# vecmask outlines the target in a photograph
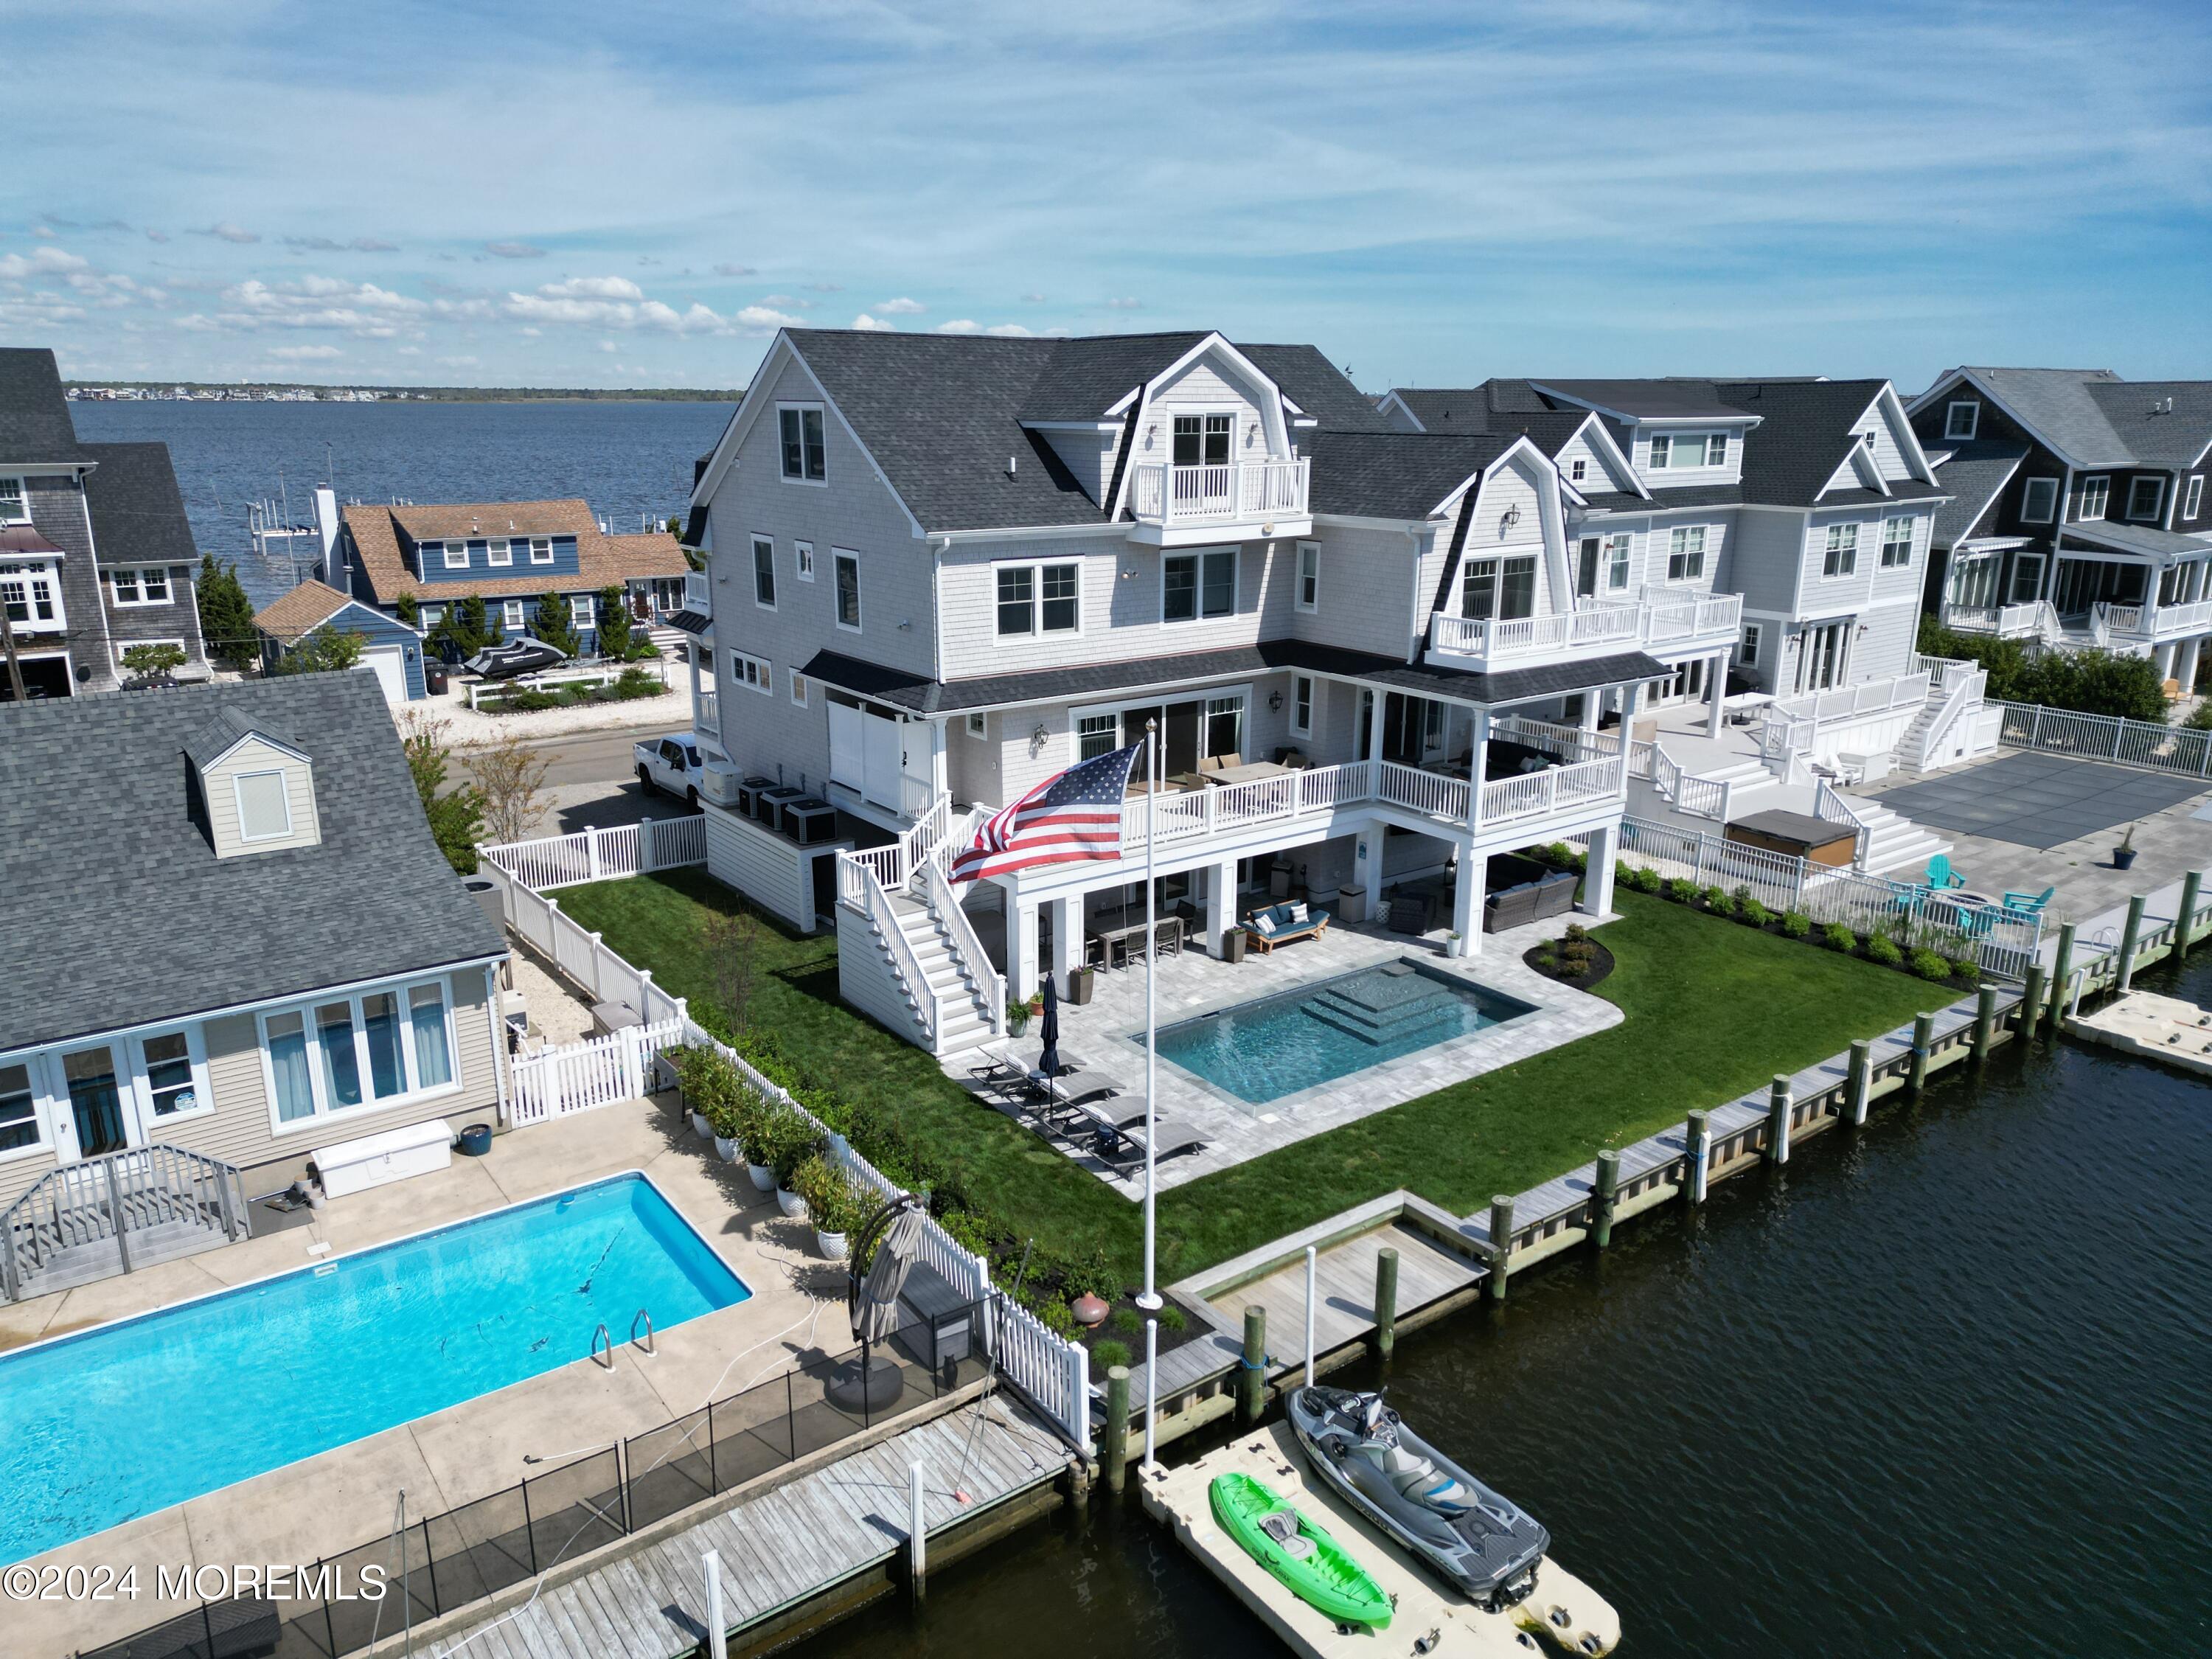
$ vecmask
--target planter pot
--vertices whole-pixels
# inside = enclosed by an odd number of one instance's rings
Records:
[[[779,1186],[775,1190],[776,1203],[782,1214],[790,1218],[799,1218],[806,1213],[806,1204],[801,1195]]]
[[[1109,1304],[1103,1299],[1088,1292],[1074,1300],[1071,1310],[1077,1322],[1086,1328],[1096,1328],[1104,1321],[1110,1310]]]
[[[689,1114],[692,1128],[696,1135],[702,1139],[712,1139],[712,1127],[704,1115],[696,1110],[692,1110]]]
[[[2114,848],[2112,854],[2114,867],[2118,870],[2126,871],[2131,868],[2136,858],[2136,850],[2130,848]]]
[[[817,1228],[815,1234],[817,1250],[824,1260],[835,1261],[844,1260],[848,1255],[848,1245],[847,1235],[842,1232],[825,1231]]]
[[[1231,963],[1240,963],[1245,959],[1249,937],[1243,927],[1233,927],[1224,930],[1222,938],[1222,957],[1224,961]]]
[[[775,1173],[771,1166],[748,1164],[748,1175],[753,1185],[758,1191],[766,1192],[775,1190],[776,1184]]]
[[[1085,1006],[1091,1001],[1095,990],[1095,971],[1086,967],[1073,970],[1069,976],[1069,1001],[1075,1006]]]
[[[719,1159],[725,1163],[733,1162],[738,1149],[735,1139],[714,1136],[714,1148]]]

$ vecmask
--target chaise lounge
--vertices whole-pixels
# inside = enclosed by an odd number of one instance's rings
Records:
[[[1251,946],[1267,953],[1280,945],[1308,938],[1316,938],[1324,933],[1331,919],[1329,911],[1310,908],[1304,902],[1279,904],[1252,913],[1245,925]]]

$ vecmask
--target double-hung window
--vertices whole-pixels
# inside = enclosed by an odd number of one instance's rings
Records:
[[[1242,753],[1245,697],[1241,694],[1208,698],[1206,704],[1204,756],[1210,757]]]
[[[1826,527],[1823,573],[1825,578],[1838,578],[1852,575],[1856,569],[1858,527],[1857,524],[1832,524]]]
[[[1041,632],[1063,633],[1078,631],[1079,625],[1079,567],[1073,563],[1058,563],[1042,566],[1039,582]]]
[[[37,1109],[37,1096],[32,1085],[29,1066],[25,1063],[0,1064],[0,1154],[41,1145],[43,1136]]]
[[[162,568],[118,569],[109,571],[111,587],[114,601],[118,605],[157,605],[168,603],[171,598],[167,570]]]
[[[525,625],[525,607],[522,599],[514,599],[504,601],[502,606],[502,626],[507,632],[520,632]]]
[[[1297,543],[1297,571],[1296,610],[1305,612],[1314,612],[1317,608],[1320,545],[1313,542]]]
[[[443,983],[431,981],[361,992],[325,1000],[305,1008],[260,1015],[264,1053],[275,1127],[280,1130],[371,1103],[383,1104],[450,1087],[456,1082],[453,1032]],[[149,1084],[155,1085],[155,1045],[160,1039],[147,1040]],[[155,1088],[156,1115],[161,1110],[159,1085]]]
[[[206,1103],[198,1086],[189,1041],[184,1031],[146,1036],[140,1044],[152,1115],[158,1120],[196,1114]]]
[[[595,597],[587,595],[574,595],[570,598],[571,611],[570,623],[573,629],[581,630],[595,627]]]
[[[0,524],[18,524],[30,522],[30,517],[23,479],[18,477],[0,477]]]
[[[1176,416],[1173,420],[1173,461],[1176,466],[1222,465],[1229,463],[1235,417],[1230,414]]]
[[[2154,475],[2136,477],[2130,481],[2127,514],[2129,519],[2136,520],[2156,520],[2163,502],[2164,478]]]
[[[1073,634],[1079,629],[1079,567],[1073,563],[1055,563],[1041,566],[1001,566],[995,570],[995,632],[1001,638],[1042,633]]]
[[[1002,637],[1030,634],[1035,630],[1035,570],[1030,566],[1002,568],[996,572],[997,605],[997,635]]]
[[[838,627],[859,632],[862,626],[860,566],[858,554],[833,549],[836,622]]]
[[[1515,620],[1533,615],[1536,561],[1534,556],[1517,556],[1505,558],[1486,557],[1468,560],[1464,566],[1462,580],[1462,614],[1469,619]]]
[[[1981,405],[1978,400],[1954,400],[1947,405],[1944,437],[1951,441],[1971,441],[1976,437]]]
[[[1676,582],[1700,580],[1704,574],[1707,538],[1707,526],[1675,526],[1669,532],[1667,580]]]
[[[1609,592],[1624,592],[1630,586],[1632,536],[1623,532],[1607,536],[1604,540],[1602,550],[1606,588]]]
[[[1759,663],[1762,640],[1761,623],[1753,623],[1743,624],[1738,653],[1738,660],[1745,665],[1754,666]]]
[[[513,544],[507,538],[491,538],[487,544],[487,562],[489,566],[496,568],[512,567],[513,562]]]
[[[1705,441],[1705,465],[1709,467],[1722,467],[1727,465],[1728,457],[1729,436],[1725,432],[1708,434]]]
[[[531,562],[534,565],[549,565],[554,562],[553,542],[551,537],[532,537],[529,542]]]
[[[1310,675],[1293,676],[1290,731],[1296,736],[1310,737],[1313,726],[1314,680]]]
[[[2022,522],[2029,524],[2051,524],[2055,517],[2060,481],[2055,477],[2031,477],[2025,483],[2021,514]]]
[[[746,653],[732,650],[730,654],[732,679],[738,684],[750,690],[764,694],[772,694],[773,673],[771,665],[767,659]]]
[[[55,623],[58,618],[54,581],[45,565],[0,565],[0,605],[3,605],[9,623],[20,626]]]
[[[1885,520],[1879,562],[1881,568],[1895,568],[1909,566],[1911,562],[1914,539],[1914,522],[1909,516]]]
[[[2188,478],[2180,518],[2191,521],[2198,516],[2202,507],[2204,482],[2203,474],[2194,474]]]
[[[776,605],[776,591],[773,539],[768,537],[755,535],[750,541],[756,604],[760,607],[773,610]]]
[[[2101,521],[2106,518],[2111,482],[2107,477],[2100,475],[2083,478],[2077,496],[2077,504],[2075,516],[2077,521]]]
[[[442,544],[443,567],[449,569],[465,569],[469,568],[468,547],[465,540],[449,540]]]
[[[1233,614],[1236,605],[1237,550],[1229,549],[1166,556],[1163,561],[1163,623],[1171,623],[1222,617]]]
[[[826,458],[823,409],[817,405],[787,405],[778,407],[781,476],[786,479],[806,483],[823,483],[826,479]]]
[[[1118,714],[1110,714],[1082,715],[1078,720],[1077,737],[1078,760],[1089,760],[1105,756],[1120,745],[1120,725]]]

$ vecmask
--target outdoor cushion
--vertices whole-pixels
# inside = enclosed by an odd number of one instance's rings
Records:
[[[1255,929],[1264,935],[1272,935],[1276,930],[1275,920],[1272,911],[1262,910],[1255,914],[1250,921]]]
[[[1292,925],[1304,925],[1309,920],[1307,904],[1302,902],[1292,903],[1289,908],[1289,920]]]

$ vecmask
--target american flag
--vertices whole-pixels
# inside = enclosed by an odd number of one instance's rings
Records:
[[[952,881],[970,880],[1058,862],[1119,857],[1123,803],[1132,768],[1143,746],[1136,744],[1107,753],[1056,774],[981,823],[972,843],[952,859],[948,873]]]

